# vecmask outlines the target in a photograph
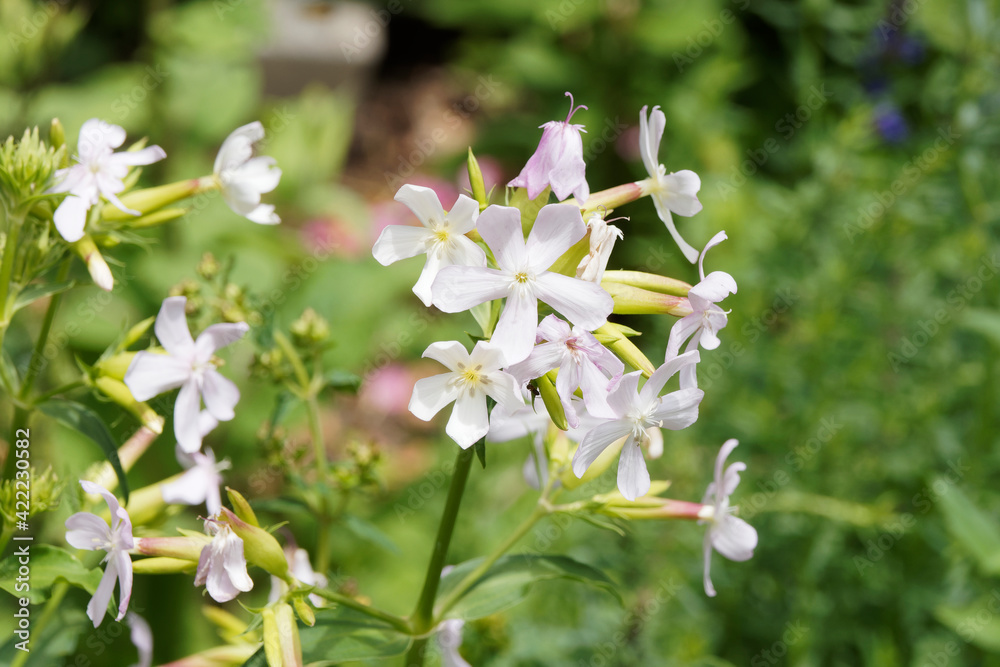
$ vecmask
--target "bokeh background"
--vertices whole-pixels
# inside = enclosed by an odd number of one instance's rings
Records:
[[[412,381],[436,368],[418,359],[429,342],[463,337],[473,319],[424,309],[410,291],[421,263],[378,266],[369,251],[382,225],[412,220],[391,197],[404,181],[434,187],[447,207],[460,191],[466,147],[473,146],[491,183],[501,189],[533,152],[542,122],[566,116],[566,90],[589,109],[580,113],[592,191],[644,177],[637,146],[639,107],[660,104],[668,118],[661,158],[669,170],[693,169],[702,177],[702,212],[678,225],[695,247],[723,228],[730,240],[709,254],[709,269],[731,272],[739,286],[721,348],[705,354],[700,370],[706,394],[697,425],[668,436],[653,476],[672,479],[672,497],[700,500],[719,445],[734,436],[748,468],[734,501],[761,535],[757,553],[747,564],[714,560],[715,600],[701,591],[701,528],[681,523],[636,524],[623,536],[582,523],[542,524],[519,548],[572,555],[621,581],[626,607],[604,594],[561,583],[540,583],[524,605],[466,626],[463,653],[473,665],[830,665],[929,666],[1000,665],[1000,451],[998,444],[1000,61],[1000,2],[985,0],[834,1],[394,0],[373,3],[234,0],[111,2],[0,0],[0,130],[4,136],[60,117],[73,143],[82,121],[97,116],[162,145],[170,157],[147,171],[163,181],[208,173],[220,142],[237,126],[260,118],[269,133],[262,153],[274,156],[285,174],[272,200],[284,222],[278,229],[251,225],[212,197],[180,222],[148,234],[149,246],[124,252],[113,300],[94,289],[77,293],[61,314],[84,326],[69,350],[84,360],[96,357],[123,326],[153,314],[172,287],[192,279],[204,251],[233,262],[232,282],[272,298],[276,321],[287,326],[309,305],[330,321],[334,341],[327,362],[364,378],[359,394],[324,401],[330,456],[345,460],[378,455],[377,478],[353,498],[333,543],[335,582],[394,612],[408,613],[418,593],[447,484],[441,470],[455,455],[440,423],[422,424],[405,412]],[[244,392],[236,419],[213,433],[208,443],[235,464],[227,483],[245,490],[269,520],[284,516],[300,545],[315,548],[309,514],[282,497],[285,478],[309,467],[303,414],[290,415],[280,439],[260,430],[277,391],[250,376],[251,352],[236,350],[226,365]],[[534,503],[520,473],[527,442],[490,446],[487,470],[474,469],[451,552],[454,563],[486,552],[515,526]],[[132,604],[153,624],[157,664],[217,643],[188,577],[138,578]],[[697,280],[645,200],[621,209],[624,234],[610,268],[634,268]],[[82,617],[86,597],[78,590],[65,603],[47,664],[126,665],[135,659],[126,635],[97,640]],[[99,457],[91,444],[52,426],[46,457],[69,479]],[[165,441],[132,473],[134,488],[179,469]],[[650,359],[663,354],[670,318],[633,317]],[[263,577],[245,602],[263,603],[268,585]],[[136,425],[120,418],[112,426],[124,438]],[[51,521],[48,539],[61,542],[60,521]]]

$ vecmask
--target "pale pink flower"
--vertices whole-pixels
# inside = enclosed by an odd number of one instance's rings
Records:
[[[235,129],[225,140],[216,157],[213,171],[219,182],[223,199],[234,212],[254,222],[261,224],[279,224],[281,219],[274,212],[275,206],[261,203],[261,195],[272,191],[277,187],[282,173],[273,157],[254,156],[255,145],[265,137],[264,128],[258,120]]]
[[[135,151],[113,152],[125,142],[126,133],[123,128],[95,118],[85,122],[81,128],[78,144],[77,164],[57,171],[55,175],[58,181],[48,192],[55,193],[69,193],[53,214],[55,226],[64,239],[70,242],[78,241],[83,235],[89,209],[98,203],[101,196],[121,211],[136,216],[141,215],[140,211],[129,209],[116,196],[125,189],[123,180],[131,167],[150,164],[167,157],[162,148],[154,145]]]
[[[583,158],[582,139],[579,133],[584,132],[583,125],[569,124],[576,110],[588,108],[584,104],[574,108],[571,94],[567,91],[565,95],[571,98],[570,110],[565,121],[552,121],[540,126],[543,130],[543,135],[536,150],[518,176],[509,182],[507,186],[526,188],[529,198],[536,199],[547,186],[551,187],[558,200],[562,201],[573,195],[578,202],[583,203],[589,196],[589,188],[585,175],[586,165]]]
[[[600,285],[609,260],[616,241],[623,238],[623,232],[614,225],[608,224],[600,214],[595,212],[589,217],[587,224],[590,234],[590,246],[588,254],[579,262],[576,273],[576,277]]]
[[[102,622],[117,581],[119,589],[118,622],[124,617],[128,607],[132,591],[133,571],[131,559],[128,552],[135,546],[130,518],[126,510],[122,508],[113,494],[93,482],[81,480],[80,484],[86,493],[101,495],[107,504],[111,515],[110,527],[102,518],[87,512],[79,512],[69,517],[65,522],[67,543],[76,548],[88,550],[103,550],[108,552],[103,561],[106,565],[102,578],[87,607],[87,614],[96,628]]]
[[[205,503],[209,515],[216,515],[222,509],[220,486],[223,480],[220,471],[230,468],[228,459],[218,463],[211,448],[206,448],[205,453],[198,452],[188,453],[178,446],[176,452],[177,459],[187,471],[176,480],[161,485],[161,492],[164,501],[172,504],[197,505]],[[208,413],[202,412],[202,418],[214,421]]]
[[[253,581],[248,575],[243,540],[234,533],[228,524],[209,518],[205,523],[205,530],[214,537],[212,541],[201,550],[194,586],[205,585],[209,595],[217,602],[227,602],[237,597],[239,593],[253,590]]]

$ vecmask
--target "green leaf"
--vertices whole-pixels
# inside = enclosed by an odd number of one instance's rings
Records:
[[[79,403],[63,399],[53,398],[37,406],[40,411],[66,426],[83,434],[99,445],[115,472],[118,479],[122,494],[127,503],[129,495],[129,490],[125,473],[118,455],[117,445],[110,431],[101,418],[89,408]]]
[[[356,393],[361,385],[361,378],[353,373],[343,370],[335,369],[327,373],[324,377],[325,388],[331,388]]]
[[[940,606],[933,612],[939,621],[953,630],[964,640],[971,643],[987,651],[1000,653],[1000,619],[993,610],[998,602],[995,589],[990,598],[984,598],[977,604],[964,607]]]
[[[27,597],[33,605],[42,603],[48,598],[49,590],[54,583],[61,579],[90,593],[94,593],[102,577],[101,568],[89,569],[71,553],[58,547],[21,542],[15,544],[15,549],[19,546],[28,544],[30,556],[30,590],[17,590],[18,583],[19,555],[15,552],[0,562],[0,588],[17,597]]]
[[[63,281],[63,282],[31,284],[22,289],[15,300],[13,306],[13,312],[16,312],[40,299],[67,291],[77,284],[73,281]]]
[[[87,629],[94,631],[90,620],[82,609],[64,605],[57,610],[56,614],[39,634],[32,632],[28,646],[30,650],[23,667],[49,667],[56,665],[67,664],[66,657],[74,652],[81,637]],[[15,656],[24,653],[15,647],[22,640],[15,634],[0,647],[0,665],[11,665]],[[32,620],[34,620],[41,610],[32,610]]]
[[[974,505],[954,484],[949,484],[944,478],[940,478],[933,483],[932,488],[938,488],[939,481],[948,490],[940,496],[939,502],[948,530],[967,553],[974,557],[985,574],[990,575],[1000,574],[1000,530],[994,521]]]
[[[304,663],[314,667],[337,664],[345,661],[384,658],[401,655],[409,648],[411,638],[380,621],[355,610],[343,607],[337,607],[330,609],[316,609],[316,624],[312,627],[300,626],[299,631]],[[245,663],[243,667],[265,667],[267,663],[262,648]]]
[[[6,350],[0,349],[0,380],[11,395],[15,394],[20,384],[18,372],[16,367]]]
[[[532,555],[510,555],[499,559],[459,601],[446,613],[446,617],[472,620],[491,615],[516,605],[524,599],[535,582],[554,579],[567,579],[591,585],[612,595],[621,603],[624,603],[615,583],[599,570],[566,556]],[[441,581],[438,600],[446,599],[462,580],[482,562],[480,558],[467,561],[455,567]]]
[[[388,535],[371,522],[354,515],[346,515],[344,518],[344,525],[359,538],[381,548],[390,553],[397,554],[401,553],[399,548]]]
[[[487,468],[486,467],[486,447],[484,439],[481,439],[475,443],[475,452],[480,461],[483,469]]]

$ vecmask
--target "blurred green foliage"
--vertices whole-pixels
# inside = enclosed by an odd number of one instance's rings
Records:
[[[997,363],[1000,340],[1000,196],[1000,4],[994,0],[908,0],[904,2],[551,0],[488,2],[429,0],[410,4],[388,24],[389,43],[417,44],[429,25],[448,37],[443,71],[471,94],[479,76],[500,82],[475,115],[475,153],[499,159],[511,177],[536,146],[539,123],[566,115],[566,89],[590,108],[573,119],[587,124],[588,177],[593,191],[644,175],[629,140],[640,106],[660,104],[669,119],[661,158],[670,170],[692,169],[701,175],[703,212],[678,226],[696,247],[724,228],[730,240],[709,255],[707,269],[729,271],[740,284],[720,349],[702,355],[703,417],[692,429],[670,434],[653,476],[671,478],[674,498],[699,499],[718,447],[729,436],[742,441],[735,457],[749,464],[734,500],[761,534],[751,562],[713,561],[718,598],[706,599],[701,589],[701,529],[687,524],[640,524],[623,537],[583,524],[544,523],[521,542],[523,551],[568,555],[610,573],[625,593],[626,608],[598,592],[562,582],[542,582],[524,605],[466,626],[463,652],[473,665],[902,665],[1000,665],[1000,518]],[[426,313],[409,292],[417,267],[338,257],[310,264],[295,227],[316,217],[343,219],[363,231],[371,218],[365,200],[344,184],[358,96],[343,90],[308,89],[296,98],[266,98],[254,54],[269,26],[260,5],[248,1],[221,17],[214,2],[152,3],[133,15],[126,56],[98,45],[96,16],[129,3],[62,8],[33,31],[21,27],[51,4],[3,0],[0,9],[8,36],[0,46],[0,126],[7,135],[59,115],[72,136],[83,120],[98,115],[166,147],[168,178],[209,172],[215,148],[233,127],[259,117],[272,132],[267,150],[285,171],[276,202],[286,224],[278,230],[253,227],[213,200],[117,268],[125,288],[88,318],[97,292],[79,296],[64,310],[85,326],[72,352],[92,359],[122,325],[153,314],[170,287],[191,276],[204,251],[237,258],[232,279],[262,293],[281,290],[274,317],[287,326],[309,305],[330,322],[336,347],[326,353],[331,362],[364,375],[386,355],[414,361],[431,341],[461,337],[473,320]],[[404,615],[415,601],[445,493],[439,472],[455,448],[437,434],[398,430],[420,446],[383,445],[388,488],[355,508],[333,544],[337,581]],[[489,467],[472,475],[451,551],[453,563],[483,554],[512,529],[532,506],[519,472],[528,445],[492,446]],[[138,579],[134,600],[154,627],[157,660],[167,661],[213,644],[188,580]],[[247,359],[235,353],[228,366],[245,377],[239,415],[209,442],[236,463],[230,485],[249,488],[270,471],[254,436],[276,393],[246,382]],[[620,211],[628,217],[612,268],[637,268],[696,280],[646,201]],[[73,434],[59,430],[56,449],[45,455],[66,473],[82,470],[95,454]],[[630,317],[650,358],[661,356],[671,321]],[[423,167],[448,179],[465,159],[464,147]],[[289,514],[296,539],[312,548],[308,513]],[[129,664],[133,651],[122,638],[110,646],[115,664]],[[149,458],[174,471],[170,447],[160,442]],[[139,466],[134,486],[157,479]],[[84,637],[75,653],[98,659]],[[57,521],[43,539],[61,540]]]

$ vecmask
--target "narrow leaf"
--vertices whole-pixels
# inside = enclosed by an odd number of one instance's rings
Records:
[[[115,472],[118,479],[120,488],[126,502],[128,501],[129,493],[127,479],[118,455],[118,447],[110,431],[99,415],[87,407],[79,403],[63,399],[53,398],[37,406],[40,411],[66,426],[81,433],[99,445]]]

